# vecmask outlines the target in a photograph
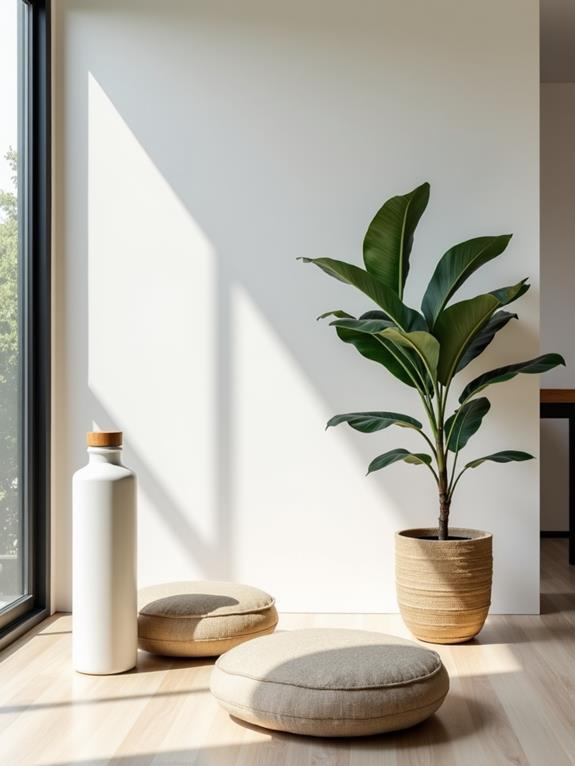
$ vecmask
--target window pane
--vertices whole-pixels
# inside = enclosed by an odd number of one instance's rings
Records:
[[[23,594],[25,585],[24,526],[21,505],[20,456],[20,358],[19,257],[17,148],[19,143],[18,106],[19,79],[18,74],[18,15],[20,0],[0,0],[0,271],[0,610]]]

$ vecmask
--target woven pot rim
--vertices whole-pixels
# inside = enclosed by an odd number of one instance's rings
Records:
[[[464,538],[460,540],[444,540],[422,539],[438,534],[438,527],[432,527],[430,528],[412,528],[396,531],[396,538],[408,540],[413,540],[423,545],[439,545],[443,546],[447,545],[454,546],[468,544],[475,541],[491,539],[493,534],[482,530],[466,528],[452,527],[449,528],[449,534]]]

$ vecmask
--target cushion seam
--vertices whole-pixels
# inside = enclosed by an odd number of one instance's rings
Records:
[[[331,687],[311,686],[285,681],[258,678],[248,674],[235,671],[226,670],[219,662],[216,665],[217,669],[229,676],[246,678],[264,684],[274,684],[319,691],[349,691],[392,688],[401,686],[405,686],[432,678],[443,668],[441,661],[436,669],[424,675],[410,679],[401,681],[350,687]]]
[[[272,599],[268,604],[264,606],[230,612],[226,612],[218,614],[208,613],[192,613],[184,615],[180,615],[157,613],[144,611],[151,605],[149,603],[139,609],[139,614],[145,616],[172,619],[210,619],[264,612],[275,606],[275,599]],[[165,598],[174,598],[178,596],[165,596],[158,600]],[[151,604],[155,603],[152,600]]]
[[[378,716],[358,717],[348,717],[342,716],[338,718],[328,717],[324,717],[300,716],[288,713],[286,714],[263,710],[233,702],[231,702],[219,697],[212,691],[213,696],[221,704],[239,708],[248,711],[278,718],[291,718],[310,721],[337,721],[354,722],[382,720],[388,718],[400,716],[404,714],[414,713],[432,706],[446,698],[447,692],[436,699],[424,705],[412,708],[401,710],[396,713],[390,713]]]
[[[277,621],[262,629],[245,633],[236,633],[226,637],[212,638],[199,638],[175,639],[155,638],[139,634],[138,638],[142,640],[153,641],[155,642],[180,644],[189,643],[216,642],[227,641],[246,636],[257,635],[258,633],[262,633],[276,627],[279,621]]]

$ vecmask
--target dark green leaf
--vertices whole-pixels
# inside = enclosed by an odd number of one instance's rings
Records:
[[[386,428],[392,425],[420,430],[422,429],[422,424],[417,420],[406,415],[390,412],[364,412],[360,413],[353,413],[338,415],[331,418],[328,422],[326,428],[338,425],[342,423],[347,423],[354,429],[364,433],[372,433]]]
[[[329,317],[336,317],[341,319],[346,318],[350,319],[354,319],[354,317],[348,313],[342,310],[335,310],[326,312],[318,316],[317,319],[318,321]]]
[[[364,313],[360,315],[359,319],[374,319],[389,320],[389,316],[385,312],[378,310],[372,310]]]
[[[392,290],[401,298],[409,268],[409,258],[413,243],[415,229],[428,203],[430,187],[427,182],[405,195],[393,197],[384,204],[372,220],[365,236],[363,246],[364,261],[367,271]]]
[[[371,274],[352,264],[328,258],[320,258],[314,259],[302,258],[303,262],[314,264],[331,276],[358,289],[372,299],[398,327],[406,331],[418,329],[426,329],[426,324],[424,319],[419,313],[403,304],[397,294]]]
[[[499,463],[518,462],[533,459],[532,455],[527,452],[507,450],[506,451],[502,451],[480,458],[474,460],[466,464],[465,468],[475,468],[485,462],[488,461]]]
[[[456,452],[464,447],[470,438],[480,427],[484,417],[490,409],[490,403],[488,399],[484,397],[469,402],[461,406],[445,423],[445,435],[447,439],[447,447],[451,452]]]
[[[441,383],[447,384],[454,374],[461,359],[474,338],[485,325],[499,304],[498,300],[494,296],[486,294],[454,304],[443,310],[438,317],[434,330],[434,334],[440,343],[440,351],[438,369],[438,377]]]
[[[475,238],[458,244],[449,249],[440,260],[429,283],[422,302],[422,309],[430,327],[433,327],[437,318],[457,289],[480,267],[503,252],[507,246],[512,235],[501,235],[499,236],[488,236]]]
[[[496,333],[500,330],[513,318],[517,318],[516,314],[504,311],[499,311],[494,314],[480,331],[476,334],[459,361],[456,368],[456,372],[458,372],[468,365],[471,361],[481,354],[484,350],[492,341]]]
[[[406,385],[417,388],[413,378],[418,381],[418,370],[415,360],[402,359],[402,363],[398,362],[397,358],[388,348],[393,344],[371,335],[343,328],[337,328],[337,334],[343,342],[353,345],[361,355],[384,366],[388,371]]]
[[[425,464],[430,465],[432,460],[431,456],[425,453],[412,453],[404,449],[394,449],[383,454],[375,458],[370,464],[368,470],[368,474],[378,470],[399,461],[402,461],[413,464]]]
[[[565,365],[565,362],[561,354],[549,353],[530,360],[498,368],[485,373],[477,377],[466,386],[460,397],[459,401],[462,402],[492,384],[507,381],[519,374],[539,374],[547,371],[559,365]]]
[[[376,334],[394,326],[390,320],[384,319],[353,319],[343,318],[341,319],[336,319],[329,324],[332,326],[339,327],[369,334]]]
[[[339,329],[347,329],[377,336],[379,342],[387,341],[390,349],[389,342],[395,349],[395,353],[400,354],[402,359],[407,353],[407,358],[419,373],[419,378],[424,381],[426,389],[432,390],[436,372],[439,355],[439,345],[436,339],[428,333],[421,331],[417,331],[409,333],[404,333],[391,324],[388,320],[372,319],[363,320],[341,319],[329,323]]]

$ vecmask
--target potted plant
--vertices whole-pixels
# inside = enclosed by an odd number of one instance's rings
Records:
[[[363,241],[364,268],[329,258],[302,259],[363,292],[376,306],[357,318],[341,310],[326,312],[319,319],[330,317],[340,339],[356,348],[361,355],[380,364],[419,396],[428,427],[412,416],[389,411],[349,413],[331,417],[327,427],[344,423],[363,433],[375,433],[392,425],[415,430],[426,444],[426,451],[414,453],[400,447],[377,456],[369,465],[368,474],[400,461],[423,466],[430,471],[437,486],[439,515],[437,527],[407,530],[396,533],[396,584],[401,615],[413,634],[421,640],[438,643],[457,643],[471,639],[482,629],[490,605],[492,570],[492,535],[476,530],[448,527],[453,496],[463,474],[487,462],[504,463],[532,459],[531,454],[510,449],[470,460],[457,470],[459,454],[479,428],[491,405],[483,393],[488,386],[512,379],[519,374],[539,374],[565,362],[559,354],[548,354],[488,371],[469,382],[461,391],[455,410],[451,412],[450,396],[455,377],[483,351],[516,314],[503,309],[530,289],[527,280],[458,302],[451,300],[458,289],[477,269],[505,251],[512,235],[477,237],[451,247],[438,262],[422,300],[421,312],[409,307],[402,301],[415,229],[428,204],[430,187],[426,182],[409,193],[389,199],[374,216]]]

